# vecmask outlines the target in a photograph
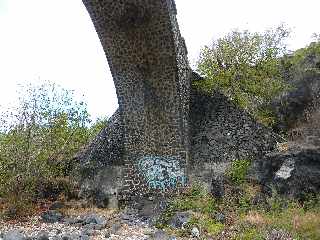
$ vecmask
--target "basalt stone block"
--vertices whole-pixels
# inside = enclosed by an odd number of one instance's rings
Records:
[[[44,231],[41,231],[41,233],[40,231],[36,237],[36,240],[49,240],[49,233]]]
[[[303,148],[299,150],[291,150],[284,152],[276,152],[268,154],[263,158],[254,161],[252,166],[249,172],[248,179],[259,183],[263,185],[266,192],[271,194],[271,190],[275,190],[280,194],[285,195],[303,200],[309,196],[307,195],[315,195],[320,193],[320,148]]]
[[[59,222],[63,220],[63,216],[62,213],[59,212],[55,210],[49,210],[47,211],[42,213],[41,216],[41,217],[44,222],[51,223]]]
[[[174,228],[180,229],[181,228],[187,223],[189,222],[191,218],[191,214],[188,212],[178,212],[173,216],[169,222],[169,225]]]

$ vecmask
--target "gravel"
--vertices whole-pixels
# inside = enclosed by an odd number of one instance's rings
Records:
[[[127,218],[125,222],[120,218],[113,219],[113,222],[107,223],[107,218],[94,214],[90,214],[92,215],[68,217],[65,221],[51,223],[42,221],[41,216],[31,217],[25,221],[13,223],[0,220],[0,240],[22,240],[26,239],[45,240],[47,239],[52,240],[71,240],[75,239],[84,240],[90,239],[91,240],[109,239],[128,240],[146,240],[150,238],[150,234],[156,231],[155,227],[151,227],[146,223],[136,218],[131,223]],[[119,221],[118,223],[114,223],[114,221]]]

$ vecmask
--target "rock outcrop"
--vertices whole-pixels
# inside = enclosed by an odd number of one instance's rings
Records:
[[[254,161],[252,166],[249,172],[248,179],[263,185],[264,191],[270,194],[275,191],[279,194],[298,199],[304,200],[311,195],[315,195],[320,192],[320,148],[318,147],[307,145],[302,146],[295,143],[289,143],[289,148],[285,151],[280,151],[267,154],[262,158]]]
[[[314,110],[319,109],[320,103],[320,56],[319,52],[320,48],[320,43],[311,43],[308,47],[298,50],[291,55],[284,58],[284,62],[286,62],[287,68],[284,73],[284,80],[291,85],[291,88],[273,101],[272,106],[273,109],[276,114],[279,121],[275,129],[282,131],[287,131],[298,127],[303,122],[307,121]]]

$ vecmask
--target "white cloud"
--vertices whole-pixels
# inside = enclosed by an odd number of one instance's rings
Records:
[[[270,0],[266,1],[258,0],[225,0],[221,1],[205,0],[192,1],[180,0],[176,0],[178,11],[178,18],[183,36],[186,38],[186,42],[189,50],[189,56],[191,63],[195,62],[198,56],[201,47],[211,42],[212,38],[216,38],[221,37],[225,34],[236,28],[243,29],[247,29],[253,31],[263,31],[268,28],[277,26],[283,22],[293,29],[293,35],[289,42],[290,49],[295,49],[303,47],[310,42],[312,33],[316,32],[320,32],[320,18],[319,13],[320,5],[320,1],[316,0],[307,0],[303,1],[297,0]]]
[[[67,88],[75,89],[77,92],[85,94],[89,105],[89,111],[95,116],[111,115],[117,107],[117,101],[112,80],[103,51],[90,19],[80,0],[0,0],[0,105],[6,105],[15,98],[16,84],[33,81],[41,79],[54,81]],[[209,43],[212,38],[220,37],[234,28],[247,29],[255,31],[262,31],[266,28],[285,22],[294,29],[295,34],[290,42],[292,48],[302,47],[308,43],[313,32],[320,32],[319,15],[320,4],[318,0],[307,0],[303,1],[293,0],[271,0],[267,1],[249,0],[226,0],[222,1],[204,0],[193,1],[185,0],[176,0],[178,11],[178,17],[180,28],[188,46],[190,62],[194,63],[202,46]]]
[[[17,83],[36,82],[40,80],[48,80],[53,81],[67,88],[74,89],[78,92],[85,94],[88,102],[89,110],[94,117],[100,116],[111,115],[118,106],[113,83],[103,51],[90,19],[80,0],[27,0],[9,0],[8,9],[2,18],[0,26],[0,104],[5,105],[15,98],[15,87]]]

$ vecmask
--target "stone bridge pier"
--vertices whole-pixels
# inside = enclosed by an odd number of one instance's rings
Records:
[[[118,98],[120,118],[124,136],[123,170],[121,174],[123,186],[122,191],[129,195],[144,195],[158,193],[169,193],[174,192],[187,183],[186,167],[189,155],[189,140],[188,123],[190,79],[191,70],[188,63],[185,43],[180,33],[176,17],[176,9],[174,0],[83,0],[98,34],[110,67]]]

